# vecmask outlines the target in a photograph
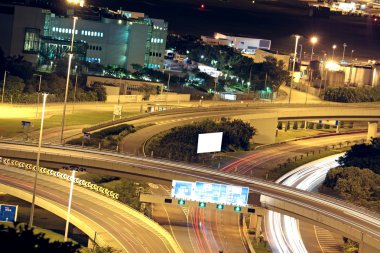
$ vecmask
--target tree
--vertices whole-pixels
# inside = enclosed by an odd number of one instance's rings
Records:
[[[7,252],[25,252],[44,253],[48,252],[61,253],[79,253],[80,245],[69,242],[61,242],[57,241],[51,242],[47,239],[43,233],[35,234],[34,229],[22,224],[17,224],[13,227],[0,224],[0,243],[2,251]]]
[[[346,152],[346,154],[338,160],[339,164],[342,166],[353,166],[361,168],[368,168],[374,171],[375,173],[380,174],[380,138],[373,138],[370,144],[361,144],[352,146],[350,150]]]
[[[24,81],[20,77],[14,76],[7,76],[6,84],[5,86],[6,94],[14,96],[15,95],[20,95],[23,91],[25,87],[25,85]]]

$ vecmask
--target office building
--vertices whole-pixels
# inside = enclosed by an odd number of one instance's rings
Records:
[[[133,64],[155,69],[162,69],[165,50],[168,25],[164,20],[152,19],[142,13],[119,10],[115,11],[90,7],[70,9],[65,13],[54,13],[49,9],[38,7],[15,5],[2,5],[0,9],[0,25],[3,35],[0,39],[0,45],[6,56],[21,55],[28,61],[40,66],[50,66],[68,53],[72,34],[75,33],[74,46],[75,60],[98,63],[104,66],[114,65],[132,70]],[[78,16],[75,31],[72,30],[74,16]]]

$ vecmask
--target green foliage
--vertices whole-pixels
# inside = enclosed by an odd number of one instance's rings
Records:
[[[380,138],[373,138],[370,144],[361,144],[352,146],[351,150],[348,151],[344,156],[339,159],[340,166],[352,166],[362,168],[368,168],[374,171],[375,173],[380,174]]]
[[[327,174],[323,184],[324,187],[331,189],[340,197],[351,202],[365,206],[372,209],[376,211],[380,211],[380,199],[378,195],[378,185],[380,185],[380,175],[375,174],[374,172],[368,169],[362,169],[355,167],[339,167],[330,170]]]
[[[326,92],[325,93],[324,98],[329,101],[348,103],[363,102],[371,102],[380,101],[380,89],[379,85],[374,87],[360,87],[352,88],[348,87],[332,88],[327,88]]]
[[[343,253],[358,253],[359,251],[359,243],[356,242],[344,237],[343,240],[344,240],[343,249]]]
[[[297,130],[298,128],[298,123],[296,120],[293,124],[293,129]]]
[[[198,135],[202,133],[223,132],[222,151],[240,150],[238,149],[249,150],[249,141],[255,133],[254,128],[241,120],[235,120],[231,121],[226,119],[222,119],[221,122],[216,122],[209,120],[174,128],[167,133],[161,136],[151,143],[148,148],[149,152],[154,150],[154,154],[158,156],[179,160],[198,160],[197,152],[197,147]]]
[[[83,140],[84,145],[98,147],[100,142],[102,148],[115,149],[117,145],[118,145],[122,138],[131,133],[135,132],[136,130],[133,125],[125,124],[115,126],[111,127],[100,130],[91,134],[90,140],[81,138],[74,139],[67,142],[68,144],[77,145],[82,145]]]
[[[115,180],[119,180],[121,178],[114,176],[105,175],[89,173],[85,173],[80,175],[79,174],[78,178],[91,182],[95,184],[98,184],[110,182]]]
[[[246,57],[239,52],[230,47],[225,46],[205,45],[200,42],[199,38],[193,36],[169,35],[167,41],[167,47],[175,49],[179,54],[187,55],[191,59],[217,68],[227,74],[227,78],[224,84],[230,87],[237,84],[236,80],[228,79],[231,75],[239,77],[240,80],[251,81],[251,88],[254,88],[258,90],[263,90],[265,85],[265,79],[267,79],[267,85],[277,91],[280,85],[290,83],[289,72],[283,69],[284,63],[272,57],[266,57],[266,61],[259,63],[254,63],[251,58]],[[206,90],[213,87],[213,85],[209,79],[205,78],[203,82],[207,85],[203,88]]]
[[[281,130],[282,129],[282,125],[283,125],[281,121],[279,121],[277,127],[277,129]]]
[[[48,252],[61,253],[77,253],[81,247],[80,245],[69,242],[58,242],[60,241],[49,242],[49,239],[45,238],[43,233],[38,234],[34,234],[34,229],[22,224],[17,224],[13,227],[9,226],[5,227],[6,226],[0,224],[0,242],[2,251],[7,252],[33,252],[37,253],[39,252],[44,253]]]

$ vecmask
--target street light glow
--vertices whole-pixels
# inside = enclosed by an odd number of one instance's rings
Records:
[[[85,2],[84,0],[67,0],[67,1],[69,4],[78,5],[81,7],[83,7]]]
[[[334,61],[330,60],[332,61],[328,61],[326,64],[325,68],[329,70],[330,71],[338,71],[340,67],[339,64]]]
[[[313,36],[310,40],[310,41],[313,45],[317,43],[318,42],[318,38],[315,36]]]

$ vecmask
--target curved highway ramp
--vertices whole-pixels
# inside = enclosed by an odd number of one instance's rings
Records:
[[[169,233],[153,221],[128,206],[86,189],[75,185],[73,196],[72,209],[70,219],[71,223],[88,235],[96,243],[101,246],[110,246],[125,252],[134,252],[138,253],[147,252],[182,252],[182,250]],[[66,218],[70,183],[53,177],[39,174],[37,188],[36,204],[64,219]],[[22,199],[31,202],[33,185],[34,172],[8,167],[0,165],[0,192],[4,192]]]

